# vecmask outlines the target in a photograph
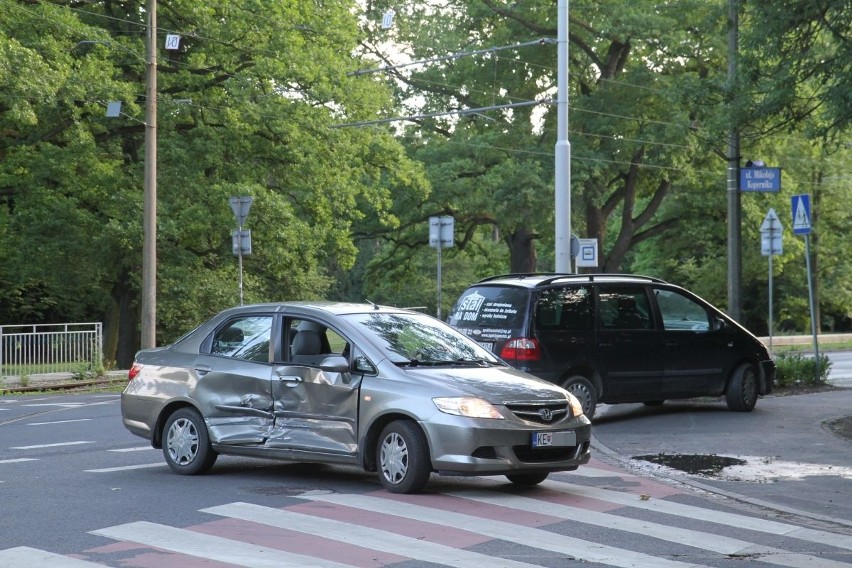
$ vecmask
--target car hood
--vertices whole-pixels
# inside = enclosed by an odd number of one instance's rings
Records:
[[[467,368],[424,368],[406,368],[406,375],[418,383],[434,383],[436,393],[457,390],[459,395],[477,396],[495,404],[523,401],[527,402],[560,399],[567,399],[564,389],[553,384],[509,367]]]

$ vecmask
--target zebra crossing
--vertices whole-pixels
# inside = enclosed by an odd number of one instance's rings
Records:
[[[194,526],[173,526],[138,520],[90,531],[108,544],[69,556],[31,547],[0,548],[0,568],[16,568],[190,567],[198,566],[361,568],[380,566],[477,568],[487,566],[514,568],[582,566],[610,566],[626,568],[723,568],[748,566],[802,568],[852,568],[852,535],[846,528],[818,529],[734,508],[722,501],[707,501],[684,489],[595,463],[571,474],[556,474],[536,488],[517,489],[494,477],[471,483],[440,483],[435,491],[418,495],[394,495],[381,490],[355,493],[312,490],[290,497],[284,506],[270,506],[262,502],[231,501],[199,510],[210,519]]]

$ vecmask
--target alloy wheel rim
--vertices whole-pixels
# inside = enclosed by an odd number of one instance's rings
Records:
[[[198,446],[199,436],[194,424],[188,419],[182,418],[175,421],[171,426],[168,433],[167,442],[168,451],[170,456],[174,462],[180,465],[186,465],[192,462],[198,451]]]
[[[398,484],[405,478],[408,468],[408,449],[404,440],[399,434],[394,432],[387,436],[382,443],[380,460],[383,476],[390,482],[394,484]]]

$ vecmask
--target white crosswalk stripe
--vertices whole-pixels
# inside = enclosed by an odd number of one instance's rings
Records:
[[[300,502],[279,508],[237,501],[199,510],[212,516],[199,525],[181,528],[141,521],[98,529],[89,533],[130,545],[120,558],[105,559],[108,554],[98,548],[72,557],[23,546],[0,551],[0,568],[99,568],[135,565],[133,558],[157,551],[161,568],[209,561],[248,568],[297,567],[340,568],[423,562],[431,566],[532,568],[555,561],[562,565],[589,563],[625,568],[706,568],[735,560],[738,565],[795,568],[851,568],[852,539],[849,535],[813,529],[729,510],[708,509],[663,498],[641,498],[639,494],[552,480],[523,495],[506,490],[506,484],[486,481],[469,488],[418,496],[397,495],[376,491],[364,495],[318,491],[298,495]]]
[[[771,534],[781,535],[811,542],[852,550],[852,540],[849,536],[818,530],[805,528],[766,519],[713,510],[659,499],[640,500],[637,496],[604,489],[556,481],[547,480],[540,486],[552,490],[647,510],[655,511],[671,515],[699,519],[713,523]]]
[[[668,560],[639,553],[562,535],[556,535],[545,530],[527,527],[503,521],[496,521],[459,513],[425,507],[407,503],[403,506],[394,501],[354,495],[335,495],[305,495],[304,498],[349,506],[395,516],[409,518],[470,531],[494,538],[525,545],[535,542],[535,547],[554,552],[588,562],[594,562],[626,568],[640,566],[644,567],[677,568],[694,567],[700,565]]]
[[[224,538],[147,522],[134,522],[93,531],[94,534],[118,540],[138,543],[195,557],[218,561],[249,568],[304,568],[308,566],[319,568],[345,568],[347,565],[285,551]]]
[[[341,541],[370,549],[393,553],[401,553],[410,558],[433,563],[461,568],[480,568],[493,562],[494,557],[453,548],[368,527],[354,526],[343,522],[246,503],[233,503],[229,505],[204,509],[203,512],[260,523]],[[534,568],[534,565],[507,560],[501,560],[501,566],[508,568]]]
[[[17,547],[4,550],[0,550],[0,566],[7,568],[102,568],[102,565],[28,547]]]

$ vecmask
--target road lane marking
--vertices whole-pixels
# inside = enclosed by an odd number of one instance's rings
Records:
[[[460,568],[479,568],[497,563],[504,568],[536,568],[536,565],[490,556],[373,528],[310,515],[241,502],[204,509],[200,511],[230,518],[234,518],[284,529],[313,535],[350,544],[368,549],[402,555],[411,559]]]
[[[113,452],[132,452],[139,451],[158,450],[149,445],[147,446],[143,446],[127,448],[111,449],[106,451]]]
[[[656,512],[688,518],[699,518],[705,521],[733,527],[765,533],[784,536],[845,549],[852,550],[852,539],[847,535],[806,528],[762,518],[751,517],[658,499],[641,500],[638,495],[621,493],[615,491],[550,480],[547,480],[538,486],[550,490]]]
[[[0,464],[13,463],[23,462],[34,461],[38,461],[38,459],[32,458],[15,458],[17,459],[12,459],[0,460]]]
[[[52,553],[34,548],[26,547],[17,547],[4,550],[0,550],[0,565],[4,568],[104,568],[103,564],[98,564]]]
[[[107,473],[123,471],[143,469],[151,468],[164,467],[168,464],[162,461],[154,463],[125,466],[97,469],[84,470],[85,472],[94,473]]]
[[[70,423],[78,422],[91,421],[91,418],[83,418],[81,419],[73,419],[56,421],[27,423],[26,426],[33,426],[50,425]]]
[[[92,444],[96,442],[90,441],[75,441],[73,442],[68,442],[48,444],[44,444],[28,446],[23,446],[11,447],[10,449],[22,450],[33,449],[39,449],[55,447],[60,447],[77,445]]]
[[[89,533],[117,540],[137,543],[177,553],[250,568],[303,568],[307,566],[315,568],[352,568],[350,566],[310,556],[292,553],[282,550],[204,534],[182,529],[139,521],[92,531]]]
[[[696,567],[701,565],[654,557],[643,553],[613,547],[540,529],[465,514],[386,499],[359,495],[306,493],[299,498],[336,504],[443,526],[448,526],[498,539],[565,555],[582,561],[599,563],[626,568],[642,567],[679,568]]]

